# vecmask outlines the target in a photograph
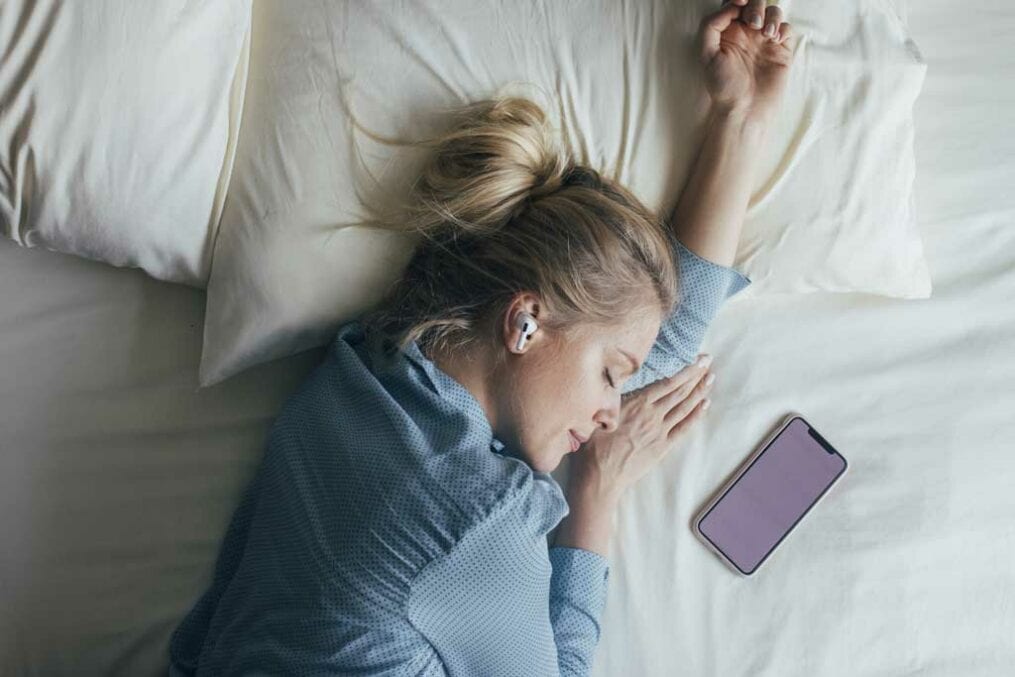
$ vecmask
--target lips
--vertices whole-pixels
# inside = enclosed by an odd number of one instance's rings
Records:
[[[571,451],[576,451],[579,449],[580,445],[587,441],[588,437],[583,437],[579,435],[573,430],[568,431],[571,444]]]

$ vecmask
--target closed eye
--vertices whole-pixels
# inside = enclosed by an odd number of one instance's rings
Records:
[[[611,375],[610,374],[608,370],[609,369],[604,369],[604,374],[607,380],[611,387],[616,387]]]
[[[633,375],[639,371],[641,367],[636,358],[632,355],[626,351],[618,348],[618,351],[630,361],[631,367],[629,374]]]

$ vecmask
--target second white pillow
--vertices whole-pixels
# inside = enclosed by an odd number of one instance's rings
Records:
[[[0,4],[0,40],[4,53],[0,66],[0,232],[23,246],[38,246],[122,266],[140,267],[155,278],[204,288],[209,274],[213,245],[226,192],[240,120],[249,44],[250,0],[212,2],[116,0],[65,2],[6,0]]]

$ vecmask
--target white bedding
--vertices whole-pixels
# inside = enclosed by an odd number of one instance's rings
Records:
[[[911,302],[859,294],[825,294],[734,300],[722,310],[703,347],[716,355],[714,405],[692,439],[622,503],[613,550],[611,585],[594,672],[596,676],[865,676],[994,677],[1013,673],[1015,657],[1015,491],[1015,415],[1015,137],[1008,132],[1015,115],[1015,55],[1004,39],[1015,32],[1015,7],[999,0],[956,9],[954,3],[934,0],[909,7],[910,28],[929,66],[916,111],[917,213],[934,282],[933,298]],[[0,241],[0,558],[0,675],[163,674],[169,633],[206,585],[225,525],[261,454],[265,429],[281,403],[322,354],[317,350],[256,368],[213,388],[197,390],[204,294],[194,289],[157,282],[142,274]],[[799,410],[849,458],[851,471],[753,579],[737,578],[691,536],[687,525],[695,511],[776,421],[788,410]]]

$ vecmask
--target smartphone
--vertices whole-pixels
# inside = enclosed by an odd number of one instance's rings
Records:
[[[694,534],[738,574],[749,575],[755,573],[792,531],[848,469],[846,459],[799,414],[791,413],[782,420],[775,431],[764,440],[693,520]]]

